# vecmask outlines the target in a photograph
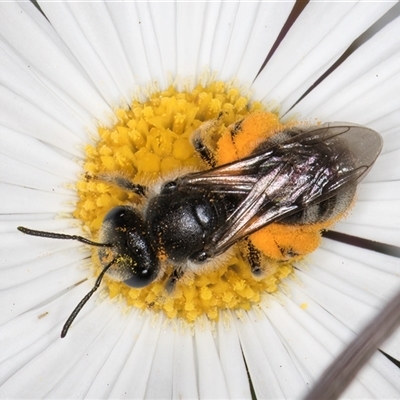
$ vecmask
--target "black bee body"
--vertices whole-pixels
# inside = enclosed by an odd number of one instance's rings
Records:
[[[174,180],[164,185],[159,195],[151,199],[146,209],[145,218],[148,225],[148,232],[152,242],[160,252],[166,254],[167,259],[170,263],[179,268],[187,262],[206,261],[201,259],[202,250],[208,238],[217,228],[223,224],[236,208],[242,197],[229,194],[212,193],[205,189],[195,191],[178,185]]]

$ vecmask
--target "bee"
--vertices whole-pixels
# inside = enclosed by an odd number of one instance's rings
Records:
[[[345,212],[352,203],[357,185],[366,176],[382,149],[382,137],[376,132],[363,126],[347,123],[329,123],[315,126],[287,128],[269,137],[261,133],[246,156],[218,165],[218,156],[208,141],[210,134],[218,124],[218,118],[202,124],[192,135],[193,147],[210,168],[203,171],[186,173],[149,187],[133,183],[128,179],[115,174],[97,177],[132,192],[145,199],[141,207],[131,205],[119,206],[110,210],[103,220],[98,243],[79,236],[39,231],[23,227],[17,228],[26,234],[50,238],[76,240],[89,245],[98,247],[98,256],[103,269],[90,292],[79,303],[66,322],[60,336],[65,337],[71,324],[84,305],[98,288],[105,274],[134,288],[145,287],[165,274],[165,264],[172,265],[172,272],[166,279],[166,290],[171,294],[176,283],[186,274],[195,274],[205,268],[217,268],[219,262],[227,258],[237,243],[255,276],[263,273],[263,254],[252,241],[253,235],[272,224],[284,226],[305,226],[330,220]],[[246,118],[230,126],[226,132],[233,141],[241,134],[245,134]]]

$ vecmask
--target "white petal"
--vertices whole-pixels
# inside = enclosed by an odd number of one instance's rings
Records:
[[[395,258],[363,249],[359,249],[345,244],[326,240],[326,247],[332,249],[332,253],[328,253],[330,257],[324,256],[324,250],[318,250],[307,259],[306,263],[297,265],[298,270],[296,275],[300,280],[299,290],[317,302],[336,318],[355,332],[359,332],[361,328],[371,316],[375,314],[385,301],[390,298],[399,286],[399,280],[395,271],[399,261]],[[352,267],[359,271],[358,275],[362,275],[357,279],[353,276]],[[375,288],[373,280],[377,280]],[[381,269],[381,274],[375,271]]]
[[[195,322],[195,346],[197,353],[196,363],[197,365],[199,394],[200,398],[227,398],[228,396],[227,382],[226,382],[214,339],[212,335],[210,323],[206,318],[202,318]],[[207,352],[203,350],[207,348]]]
[[[294,2],[288,1],[283,2],[240,3],[225,59],[221,75],[221,79],[231,80],[233,76],[240,82],[251,83],[257,75],[276,39],[284,23],[288,17],[293,7]]]
[[[173,377],[173,393],[172,398],[199,398],[196,366],[197,360],[195,354],[195,345],[193,336],[189,329],[184,329],[186,330],[175,332],[175,339],[173,344],[174,348]]]
[[[111,110],[89,82],[83,70],[58,36],[53,28],[38,10],[30,3],[5,3],[1,4],[0,21],[2,37],[9,43],[21,59],[21,66],[23,61],[26,69],[32,69],[36,77],[58,97],[73,108],[74,102],[87,111],[89,115],[95,115],[102,123],[107,124],[114,120]],[[29,31],[29,40],[26,39]],[[17,25],[21,29],[16,29]]]
[[[399,360],[400,358],[400,349],[398,343],[399,345],[400,339],[400,329],[397,329],[387,341],[380,346],[381,351],[382,350],[397,360]]]
[[[237,3],[221,2],[223,3],[208,3],[203,29],[201,48],[198,65],[201,73],[201,67],[209,65],[212,73],[216,72],[218,79],[230,81],[233,79],[238,82],[247,84],[254,79],[274,40],[282,23],[290,11],[292,6],[290,1],[275,8],[274,4],[249,2]]]
[[[40,110],[37,105],[18,96],[13,92],[4,87],[0,87],[0,114],[3,125],[13,131],[19,132],[31,136],[73,155],[83,158],[83,153],[79,148],[83,144],[82,140],[75,135],[64,126],[52,118],[51,114],[51,110]]]
[[[382,354],[377,352],[366,366],[360,373],[357,379],[366,386],[371,392],[375,398],[398,398],[400,394],[400,369],[395,364],[390,361]]]
[[[120,372],[110,394],[111,398],[136,398],[141,399],[145,397],[146,390],[157,343],[161,328],[162,318],[158,318],[154,321],[150,318],[146,318],[141,330],[134,343],[134,346],[128,357],[124,366]]]
[[[342,349],[344,343],[347,343],[355,337],[354,333],[344,324],[340,322],[327,310],[311,298],[307,296],[307,292],[303,291],[297,282],[289,282],[288,287],[290,291],[290,296],[292,301],[303,310],[303,315],[298,315],[298,321],[315,334],[316,340],[324,342],[324,346],[331,351],[338,352]],[[398,378],[400,371],[394,364],[381,354],[377,352],[373,357],[369,363],[358,376],[346,393],[345,398],[349,397],[354,390],[360,390],[360,382],[367,389],[377,397],[397,397],[400,389]],[[318,326],[313,328],[310,324],[311,320],[308,316],[309,315]]]
[[[72,191],[64,187],[65,182],[57,176],[52,173],[49,173],[39,169],[34,166],[28,166],[26,163],[18,161],[5,155],[0,155],[0,178],[1,182],[7,183],[23,187],[26,187],[46,192],[63,194],[73,196],[76,194]]]
[[[176,78],[177,66],[177,30],[170,27],[176,27],[176,3],[164,2],[150,2],[146,3],[137,3],[139,16],[143,17],[144,26],[142,28],[142,18],[141,23],[143,43],[144,48],[143,53],[147,50],[147,62],[150,74],[152,79],[147,80],[146,84],[153,79],[158,82],[163,89],[167,86],[167,77],[171,82]],[[144,62],[146,65],[146,56]],[[151,16],[151,18],[146,17]]]
[[[168,60],[165,60],[162,56],[164,52],[169,52],[167,59],[176,58],[176,50],[174,40],[169,40],[170,37],[175,38],[175,30],[170,28],[176,25],[175,18],[175,4],[168,4],[154,3],[154,7],[148,2],[135,2],[136,11],[133,9],[128,11],[128,15],[129,19],[123,23],[127,30],[127,52],[131,53],[130,59],[132,67],[135,71],[140,67],[140,78],[144,77],[146,73],[150,75],[150,79],[144,82],[143,86],[153,82],[162,89],[167,88],[167,81],[166,77],[170,71],[169,69],[164,70],[162,65],[170,65]],[[156,35],[156,25],[158,32],[165,29],[164,34],[167,38],[166,47],[161,50],[158,40],[158,35]],[[165,17],[164,23],[158,26],[159,23]],[[154,87],[151,87],[150,92],[154,92]],[[172,72],[175,76],[176,68]],[[130,24],[131,20],[136,23]],[[147,71],[143,70],[147,67]],[[119,19],[124,21],[124,18]]]
[[[48,392],[46,397],[51,398],[63,398],[67,392],[70,398],[84,398],[91,386],[98,373],[107,361],[120,339],[129,320],[126,316],[122,316],[115,303],[106,307],[107,311],[102,313],[101,318],[94,330],[95,336],[85,351],[80,353],[80,357],[76,359],[75,363],[62,377],[61,373],[57,378],[61,378],[50,392]],[[64,340],[76,340],[79,333],[75,326]],[[87,321],[86,319],[80,322],[83,326]],[[96,305],[98,308],[102,305]]]
[[[311,255],[309,259],[314,264],[319,266],[314,269],[322,269],[330,272],[336,276],[342,278],[356,286],[370,293],[373,293],[381,302],[389,300],[395,293],[400,285],[400,279],[398,272],[400,265],[400,259],[373,251],[359,248],[332,240],[323,238],[321,248]],[[307,270],[311,273],[311,267]]]
[[[250,376],[257,398],[293,398],[297,396],[299,392],[305,390],[305,382],[292,359],[280,337],[277,335],[273,326],[265,317],[261,317],[254,312],[243,313],[243,314],[236,324],[243,352],[248,368]]]
[[[10,158],[24,163],[24,173],[32,166],[42,171],[54,174],[55,176],[62,177],[64,182],[72,182],[76,181],[78,174],[81,173],[81,169],[76,162],[55,151],[41,142],[37,140],[0,126],[0,138],[1,144],[0,153],[5,155]],[[40,157],[36,156],[40,153]]]
[[[381,154],[378,158],[371,171],[367,177],[367,182],[386,181],[392,181],[400,179],[400,165],[399,161],[400,153],[400,149],[397,149],[385,154]]]
[[[290,301],[286,299],[283,307],[278,301],[271,301],[268,307],[264,307],[263,310],[271,322],[293,361],[308,386],[313,381],[323,367],[330,359],[329,353],[314,336],[316,335],[321,336],[321,328],[315,322],[312,327],[312,320],[304,321],[304,318],[293,318],[295,312],[295,308],[290,309]],[[336,340],[333,335],[328,339]],[[302,324],[308,325],[306,329]],[[299,324],[298,320],[302,321]]]
[[[83,354],[88,354],[91,345],[100,333],[99,329],[94,329],[95,326],[105,325],[117,310],[107,302],[102,302],[95,307],[93,302],[89,302],[83,309],[76,322],[72,327],[67,337],[63,341],[59,337],[59,327],[54,327],[51,332],[51,336],[52,342],[43,351],[39,353],[29,362],[21,367],[19,371],[11,377],[2,385],[2,389],[7,397],[32,397],[43,398],[46,394],[51,396],[51,393],[60,381],[79,361]],[[17,382],[29,382],[28,385],[15,384]],[[72,341],[69,336],[75,335]],[[95,350],[93,356],[97,356]]]
[[[83,264],[85,259],[86,254],[76,250],[71,249],[58,251],[52,251],[43,255],[39,258],[35,258],[17,265],[9,265],[15,263],[15,259],[13,263],[6,261],[6,268],[1,268],[0,273],[1,278],[0,283],[0,289],[2,290],[16,286],[30,281],[55,269],[57,269],[70,264],[76,265]]]
[[[87,279],[87,271],[77,269],[79,265],[70,263],[70,264],[56,270],[50,271],[43,275],[24,283],[3,290],[2,295],[0,300],[1,304],[2,313],[0,317],[0,322],[4,323],[37,306],[70,287],[74,286],[78,282]]]
[[[242,350],[237,331],[232,319],[237,317],[229,314],[228,321],[224,321],[224,315],[221,315],[217,324],[217,335],[219,354],[229,394],[229,398],[235,399],[239,399],[251,398],[248,376],[247,375],[246,366],[244,362]]]
[[[45,257],[52,254],[54,252],[61,251],[69,254],[74,258],[74,252],[80,253],[84,256],[88,256],[88,252],[81,252],[82,246],[77,242],[73,242],[65,240],[58,240],[46,239],[23,234],[23,233],[16,230],[19,224],[12,222],[11,226],[15,225],[11,232],[6,232],[1,235],[1,239],[4,249],[2,249],[2,257],[0,263],[1,270],[3,270],[28,263],[33,260],[37,260],[44,256]],[[31,226],[35,227],[36,226],[44,227],[49,226],[60,226],[53,224],[44,224],[41,222],[38,224],[32,222]],[[66,229],[62,232],[75,234],[78,233],[76,229],[72,230]],[[25,251],[19,251],[19,249],[23,249]],[[44,269],[40,269],[39,273]]]
[[[198,58],[198,63],[199,73],[202,73],[206,67],[210,68],[211,73],[218,73],[222,70],[225,58],[238,9],[238,3],[230,2],[208,2],[205,14],[202,38]]]
[[[393,4],[377,2],[371,3],[330,3],[310,2],[293,25],[270,60],[253,85],[256,98],[264,98],[268,94],[268,100],[280,103],[282,114],[284,114],[316,80],[322,73],[338,59],[351,43],[355,39],[390,8]],[[361,13],[364,18],[358,18]]]
[[[165,327],[161,326],[160,335],[159,334],[156,350],[154,356],[145,396],[146,399],[167,398],[173,398],[172,394],[174,363],[174,346],[172,345],[174,342],[174,337],[177,333],[171,326],[165,323]]]
[[[322,325],[308,317],[300,307],[296,307],[287,297],[284,301],[284,306],[276,302],[271,303],[268,308],[263,308],[266,314],[273,324],[280,336],[294,361],[302,374],[308,385],[312,384],[341,348],[344,345]],[[367,388],[355,381],[349,391],[349,398],[368,398],[372,395]]]
[[[395,94],[400,86],[400,50],[398,50],[378,65],[373,67],[364,75],[359,77],[355,82],[340,93],[340,97],[336,96],[326,103],[324,107],[319,110],[321,117],[325,115],[328,120],[347,120],[351,119],[356,122],[370,126],[376,129],[380,128],[379,123],[373,122],[390,113],[394,113],[399,110],[400,102]],[[341,70],[342,74],[346,77],[346,71]]]
[[[296,115],[302,118],[312,118],[316,117],[321,120],[347,120],[357,123],[367,125],[383,133],[392,127],[398,127],[400,119],[398,110],[400,106],[397,94],[400,70],[398,61],[400,46],[396,39],[400,33],[400,24],[397,18],[378,32],[374,36],[355,51],[334,71],[293,108],[288,115],[289,118]],[[388,113],[391,118],[386,118]]]
[[[72,212],[74,209],[74,203],[76,199],[75,195],[71,196],[62,195],[54,193],[47,192],[11,185],[4,183],[0,183],[0,197],[2,200],[0,204],[0,213],[16,213],[20,214],[25,213],[33,213],[37,212],[41,213],[45,212],[53,212],[57,213],[62,212]]]
[[[107,399],[111,397],[110,393],[121,374],[136,342],[139,336],[146,319],[140,316],[140,310],[131,310],[128,317],[128,324],[117,333],[118,340],[115,341],[113,348],[109,350],[109,355],[102,365],[99,365],[100,369],[91,383],[90,389],[86,394],[87,398]],[[142,379],[141,374],[134,377],[132,373],[126,387],[129,387],[132,379]],[[114,329],[107,330],[108,334],[114,335]],[[141,360],[137,358],[137,362],[140,367]],[[115,307],[115,303],[111,305]]]
[[[4,382],[18,372],[23,366],[27,364],[39,354],[43,352],[53,341],[59,341],[61,329],[69,314],[77,304],[80,299],[82,288],[78,287],[59,295],[41,305],[23,313],[17,316],[13,319],[3,324],[0,333],[0,337],[2,345],[2,351],[0,355],[1,368],[0,369],[0,382]],[[36,329],[30,329],[33,325]]]
[[[189,87],[194,87],[198,80],[197,69],[199,51],[202,38],[203,27],[207,21],[206,16],[207,3],[203,2],[178,2],[176,5],[176,35],[178,42],[176,47],[177,67],[177,76],[183,77],[183,81],[189,80]]]
[[[376,182],[370,182],[368,178],[360,184],[357,193],[357,201],[366,201],[370,200],[374,201],[389,200],[400,200],[400,181]]]
[[[91,115],[71,98],[67,99],[65,94],[53,86],[48,82],[44,83],[44,79],[34,67],[28,64],[22,55],[8,43],[0,42],[0,57],[2,61],[2,73],[0,77],[1,84],[8,90],[2,91],[2,97],[6,98],[6,93],[11,92],[11,101],[17,103],[12,96],[18,98],[22,98],[24,102],[32,104],[43,113],[48,115],[71,136],[79,138],[83,140],[87,140],[88,136],[84,129],[85,128],[95,133],[96,128],[95,124],[91,122]],[[28,128],[26,133],[30,134],[32,128],[29,129],[29,121],[21,121],[23,118],[22,110],[18,110],[21,114],[19,129],[22,127],[22,122],[27,123]]]
[[[112,108],[130,103],[134,93],[137,89],[133,76],[117,31],[105,3],[90,3],[86,2],[72,3],[62,3],[42,2],[41,7],[54,28],[77,59],[94,85]]]
[[[50,231],[61,231],[66,233],[77,234],[82,233],[80,224],[75,219],[69,218],[53,218],[51,214],[10,214],[8,218],[3,218],[1,226],[1,233],[9,233],[21,235],[21,233],[16,230],[18,226],[28,226],[36,229]],[[26,235],[24,240],[25,242],[23,246],[27,245],[34,245],[32,246],[43,244],[43,239],[41,240],[36,237]],[[53,241],[51,240],[46,242],[46,246],[53,242],[53,244],[58,243],[58,246],[49,246],[52,248],[62,246],[68,246],[67,241]],[[10,245],[13,240],[18,239],[14,237],[15,238],[11,238]],[[80,243],[75,242],[75,245],[82,246]],[[15,254],[16,258],[20,255]]]
[[[344,223],[359,224],[370,226],[385,227],[389,229],[395,229],[400,227],[400,211],[398,206],[399,202],[395,200],[390,200],[386,201],[359,201],[344,222]]]
[[[346,219],[334,225],[335,231],[346,233],[346,234],[396,246],[400,246],[400,241],[398,233],[400,225],[400,211],[398,205],[398,201],[394,200],[388,201],[358,201]]]
[[[379,132],[384,135],[385,140],[383,146],[383,152],[388,153],[399,148],[398,124],[397,125],[398,110],[389,113],[384,115],[378,119],[371,123],[371,126],[376,126],[380,128]]]

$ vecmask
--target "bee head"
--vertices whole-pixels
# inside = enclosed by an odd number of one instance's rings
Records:
[[[114,265],[109,269],[108,274],[116,280],[122,281],[129,286],[139,288],[146,286],[152,282],[157,277],[159,270],[159,263],[156,252],[148,238],[146,225],[138,211],[131,207],[123,206],[118,206],[109,211],[104,218],[101,233],[101,241],[105,243],[109,243],[111,247],[103,247],[99,248],[98,253],[101,264],[104,266],[112,262]]]
[[[98,254],[103,269],[92,288],[77,305],[65,323],[61,332],[61,338],[65,337],[72,323],[80,311],[100,285],[103,278],[107,272],[114,280],[122,281],[129,286],[137,288],[143,287],[151,283],[158,275],[160,267],[156,252],[149,240],[145,223],[138,211],[130,207],[119,206],[112,209],[104,218],[101,231],[102,242],[95,242],[81,236],[35,230],[20,226],[16,229],[28,235],[61,240],[74,240],[92,246],[99,247]]]

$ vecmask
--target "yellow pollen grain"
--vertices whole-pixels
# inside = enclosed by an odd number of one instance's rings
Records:
[[[117,173],[137,183],[149,185],[159,177],[186,168],[207,169],[190,144],[190,134],[204,122],[217,117],[222,113],[218,147],[219,151],[218,158],[219,164],[232,157],[242,157],[241,151],[249,152],[255,145],[247,142],[256,142],[283,128],[276,114],[262,112],[261,103],[251,102],[235,88],[229,87],[222,82],[215,82],[207,86],[198,85],[190,92],[178,92],[172,87],[152,95],[144,104],[134,100],[129,109],[116,109],[118,121],[114,127],[98,127],[99,140],[96,145],[87,145],[86,150],[85,173],[76,185],[79,199],[74,216],[82,221],[94,238],[98,238],[103,218],[114,206],[139,204],[140,199],[135,193],[128,193],[110,183],[95,179],[99,174]],[[204,314],[211,320],[217,320],[221,310],[247,310],[261,301],[262,294],[275,292],[281,280],[294,271],[290,264],[278,258],[272,261],[264,277],[256,279],[251,273],[250,268],[239,252],[226,264],[213,271],[207,271],[179,280],[173,295],[165,292],[165,278],[140,289],[131,288],[108,277],[104,278],[111,298],[120,295],[125,298],[127,304],[142,310],[148,309],[163,313],[170,318],[180,317],[191,323]],[[247,128],[236,137],[238,143],[228,143],[226,128],[249,115],[250,119],[244,121]],[[96,275],[101,269],[97,256],[97,249],[93,249],[93,261],[96,266]],[[167,254],[160,248],[159,258],[165,261]],[[166,266],[166,277],[172,269]],[[267,257],[272,255],[265,251]]]

